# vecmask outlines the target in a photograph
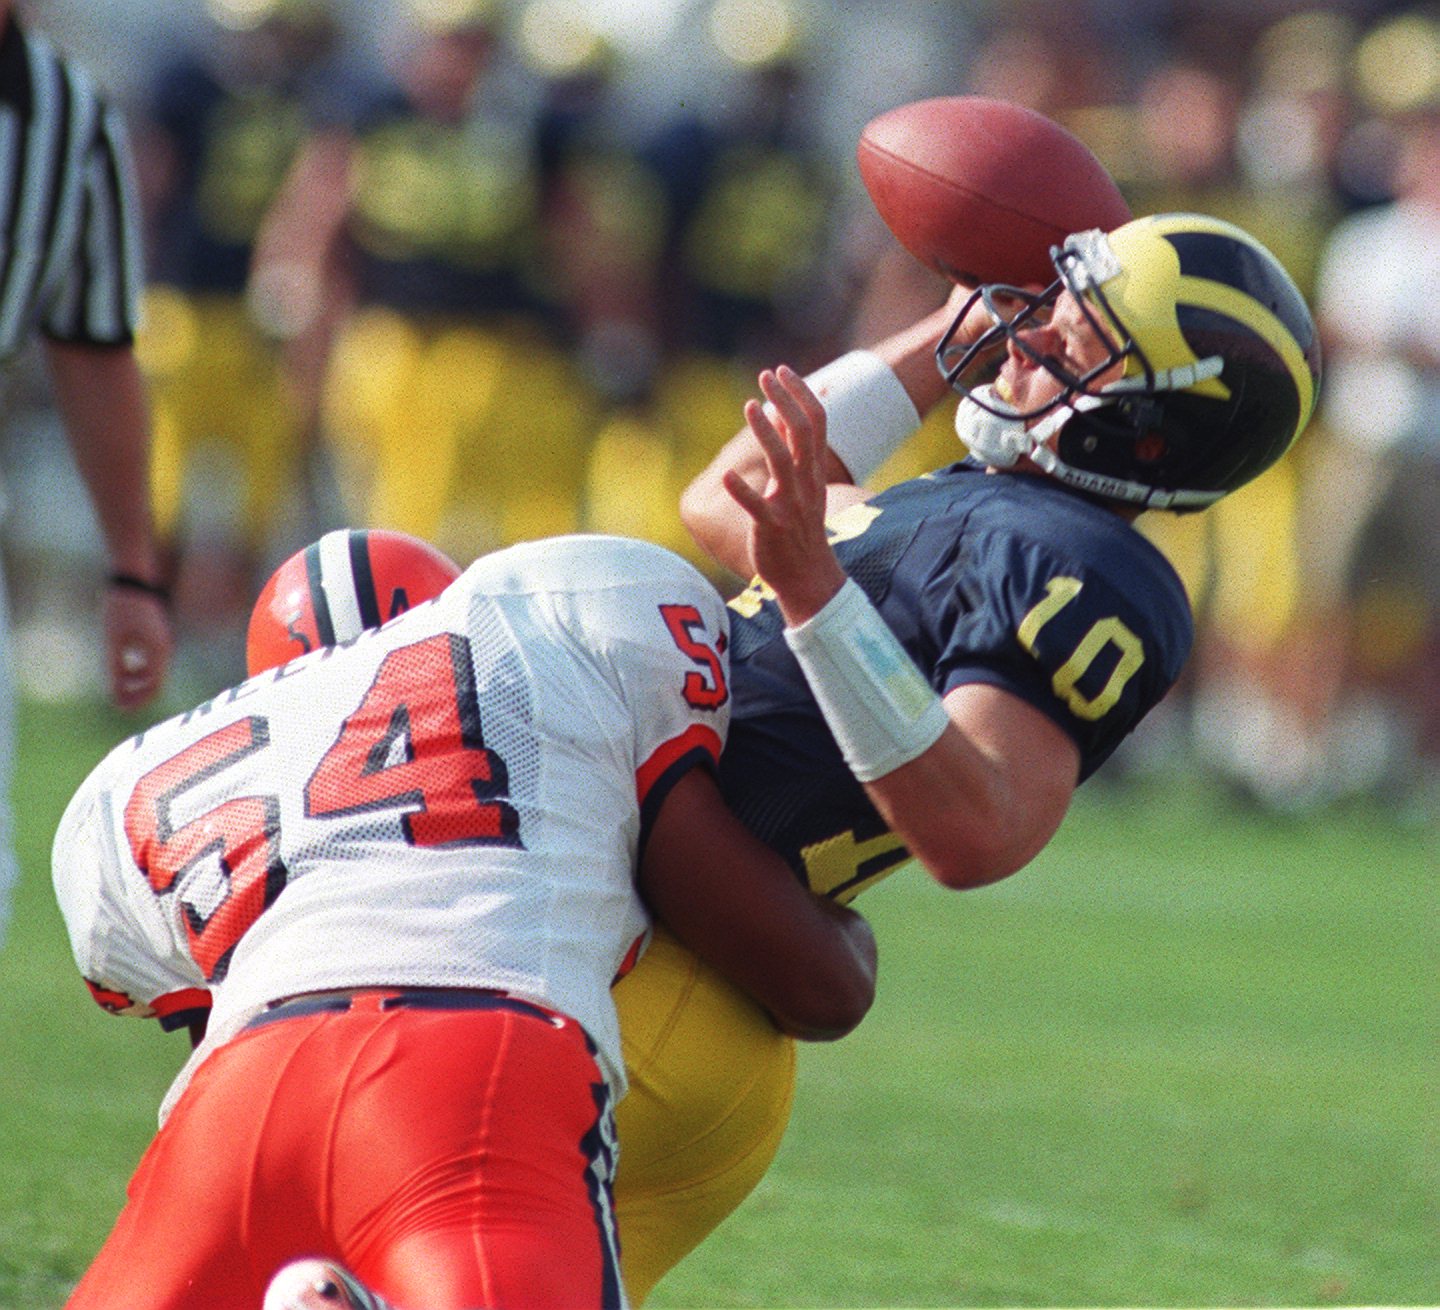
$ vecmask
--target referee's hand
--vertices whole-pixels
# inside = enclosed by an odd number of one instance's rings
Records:
[[[129,588],[112,587],[104,594],[103,609],[108,671],[113,702],[122,709],[137,709],[150,702],[161,690],[173,652],[173,635],[166,606],[159,597]]]

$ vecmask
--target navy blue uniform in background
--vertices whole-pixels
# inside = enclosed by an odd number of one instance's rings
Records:
[[[938,695],[963,684],[984,683],[1002,688],[1045,713],[1073,738],[1081,754],[1080,781],[1090,777],[1174,684],[1193,645],[1193,619],[1181,581],[1159,551],[1118,514],[1052,480],[1020,474],[989,474],[969,464],[958,464],[893,487],[831,518],[830,537],[842,566],[868,595]],[[784,855],[813,888],[846,901],[908,858],[850,772],[782,635],[783,619],[767,588],[758,581],[732,601],[732,726],[720,773],[727,801],[752,831]]]

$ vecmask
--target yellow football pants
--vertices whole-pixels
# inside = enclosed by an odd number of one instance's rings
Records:
[[[411,318],[380,307],[359,310],[340,336],[327,369],[322,420],[348,518],[354,522],[413,533],[464,559],[518,540],[577,531],[585,460],[596,421],[596,402],[574,362],[527,323]]]
[[[632,1303],[641,1305],[660,1278],[707,1236],[754,1189],[773,1159],[789,1120],[795,1081],[795,1042],[779,1032],[762,1010],[658,927],[653,941],[633,971],[614,988],[631,1087],[616,1109],[620,1154],[615,1190],[623,1275]]]
[[[1202,513],[1189,515],[1147,514],[1140,523],[1141,530],[1164,552],[1182,578],[1203,627],[1233,647],[1261,652],[1272,650],[1287,638],[1296,610],[1300,585],[1296,531],[1297,464],[1295,455],[1289,455],[1259,477]]]
[[[178,533],[188,497],[197,493],[186,483],[207,446],[225,462],[226,476],[242,489],[234,508],[239,543],[253,550],[262,549],[299,480],[304,450],[303,417],[285,379],[277,351],[251,321],[240,297],[194,295],[159,285],[147,291],[144,325],[137,339],[137,354],[147,378],[153,417],[152,488],[157,526],[164,537]]]

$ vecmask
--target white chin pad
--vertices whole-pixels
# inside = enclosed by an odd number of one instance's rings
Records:
[[[1012,467],[1030,448],[1031,442],[1023,421],[1012,417],[1002,417],[984,408],[968,396],[962,396],[956,410],[955,425],[957,435],[975,457],[993,467],[1004,468]],[[1003,405],[990,387],[981,389],[987,403],[998,407]]]

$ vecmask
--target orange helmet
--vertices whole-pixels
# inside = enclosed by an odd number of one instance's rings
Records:
[[[247,670],[250,677],[318,648],[350,641],[366,629],[376,627],[417,604],[439,595],[460,573],[460,568],[439,550],[418,538],[397,531],[336,529],[289,557],[267,580],[253,608],[247,632]]]

